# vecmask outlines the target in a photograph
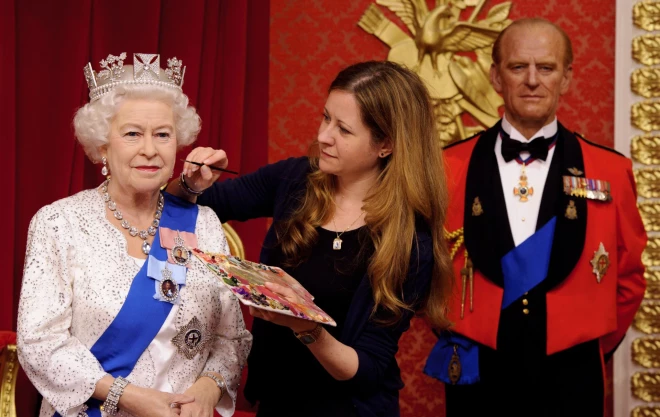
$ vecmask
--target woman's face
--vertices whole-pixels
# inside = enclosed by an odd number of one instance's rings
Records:
[[[344,91],[334,90],[328,96],[318,134],[318,141],[320,149],[319,167],[323,172],[340,176],[359,177],[379,171],[379,153],[384,150],[384,145],[373,145],[371,131],[363,124],[359,108],[353,94]]]
[[[173,172],[177,147],[173,110],[170,105],[158,100],[142,99],[124,99],[111,123],[107,147],[103,152],[107,159],[112,181],[128,192],[141,193],[154,192],[167,182]]]

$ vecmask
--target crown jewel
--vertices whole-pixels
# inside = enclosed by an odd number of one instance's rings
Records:
[[[137,53],[133,55],[133,65],[123,65],[127,55],[124,51],[119,56],[109,55],[100,62],[101,69],[98,73],[94,71],[91,62],[84,67],[84,74],[89,90],[90,101],[95,101],[118,85],[127,84],[151,84],[174,88],[181,90],[183,84],[186,67],[182,67],[182,61],[175,57],[167,60],[167,69],[161,71],[160,64],[160,55],[154,54]]]

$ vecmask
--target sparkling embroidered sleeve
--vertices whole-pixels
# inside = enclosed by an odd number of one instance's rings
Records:
[[[242,370],[247,358],[252,342],[252,336],[246,329],[238,300],[228,291],[223,290],[222,303],[222,315],[215,331],[215,341],[205,365],[205,371],[215,372],[223,375],[228,390],[215,408],[222,417],[229,417],[233,415]]]
[[[218,285],[217,290],[221,292],[219,305],[215,306],[217,320],[214,332],[215,339],[203,371],[215,372],[223,376],[228,390],[216,407],[217,412],[224,417],[229,417],[233,415],[242,370],[247,358],[252,342],[252,336],[245,326],[239,302],[230,291],[222,285]],[[209,208],[200,207],[200,221],[205,225],[201,229],[199,244],[203,249],[225,253],[230,253],[219,219]]]
[[[73,297],[73,283],[71,268],[75,253],[70,225],[60,209],[51,205],[43,208],[33,217],[29,229],[23,280],[18,315],[17,343],[19,360],[30,380],[47,401],[64,417],[76,417],[85,403],[92,395],[97,382],[106,374],[88,348],[70,333]]]

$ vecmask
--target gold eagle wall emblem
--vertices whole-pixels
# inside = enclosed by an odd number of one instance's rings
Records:
[[[500,118],[498,110],[504,102],[490,84],[489,76],[492,46],[499,33],[512,22],[508,18],[512,2],[501,3],[491,8],[483,20],[475,20],[487,0],[436,0],[435,7],[430,11],[425,0],[375,0],[365,11],[358,23],[359,27],[375,36],[390,47],[388,60],[402,64],[415,71],[425,81],[432,97],[441,141],[446,144],[465,138],[496,123]],[[406,32],[388,18],[376,4],[384,6],[396,15],[405,25],[410,33]],[[468,126],[462,121],[466,112],[473,121],[474,125]],[[471,13],[467,20],[460,20],[461,13],[471,8]]]

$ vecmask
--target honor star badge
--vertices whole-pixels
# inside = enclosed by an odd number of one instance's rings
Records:
[[[209,341],[209,336],[205,326],[195,316],[191,321],[180,329],[176,336],[172,339],[172,343],[176,346],[179,352],[188,359],[193,359],[198,353],[202,352]]]
[[[594,252],[594,258],[590,262],[593,268],[593,272],[596,276],[598,284],[599,284],[606,273],[610,265],[609,254],[605,249],[603,243],[601,242],[597,251]]]

